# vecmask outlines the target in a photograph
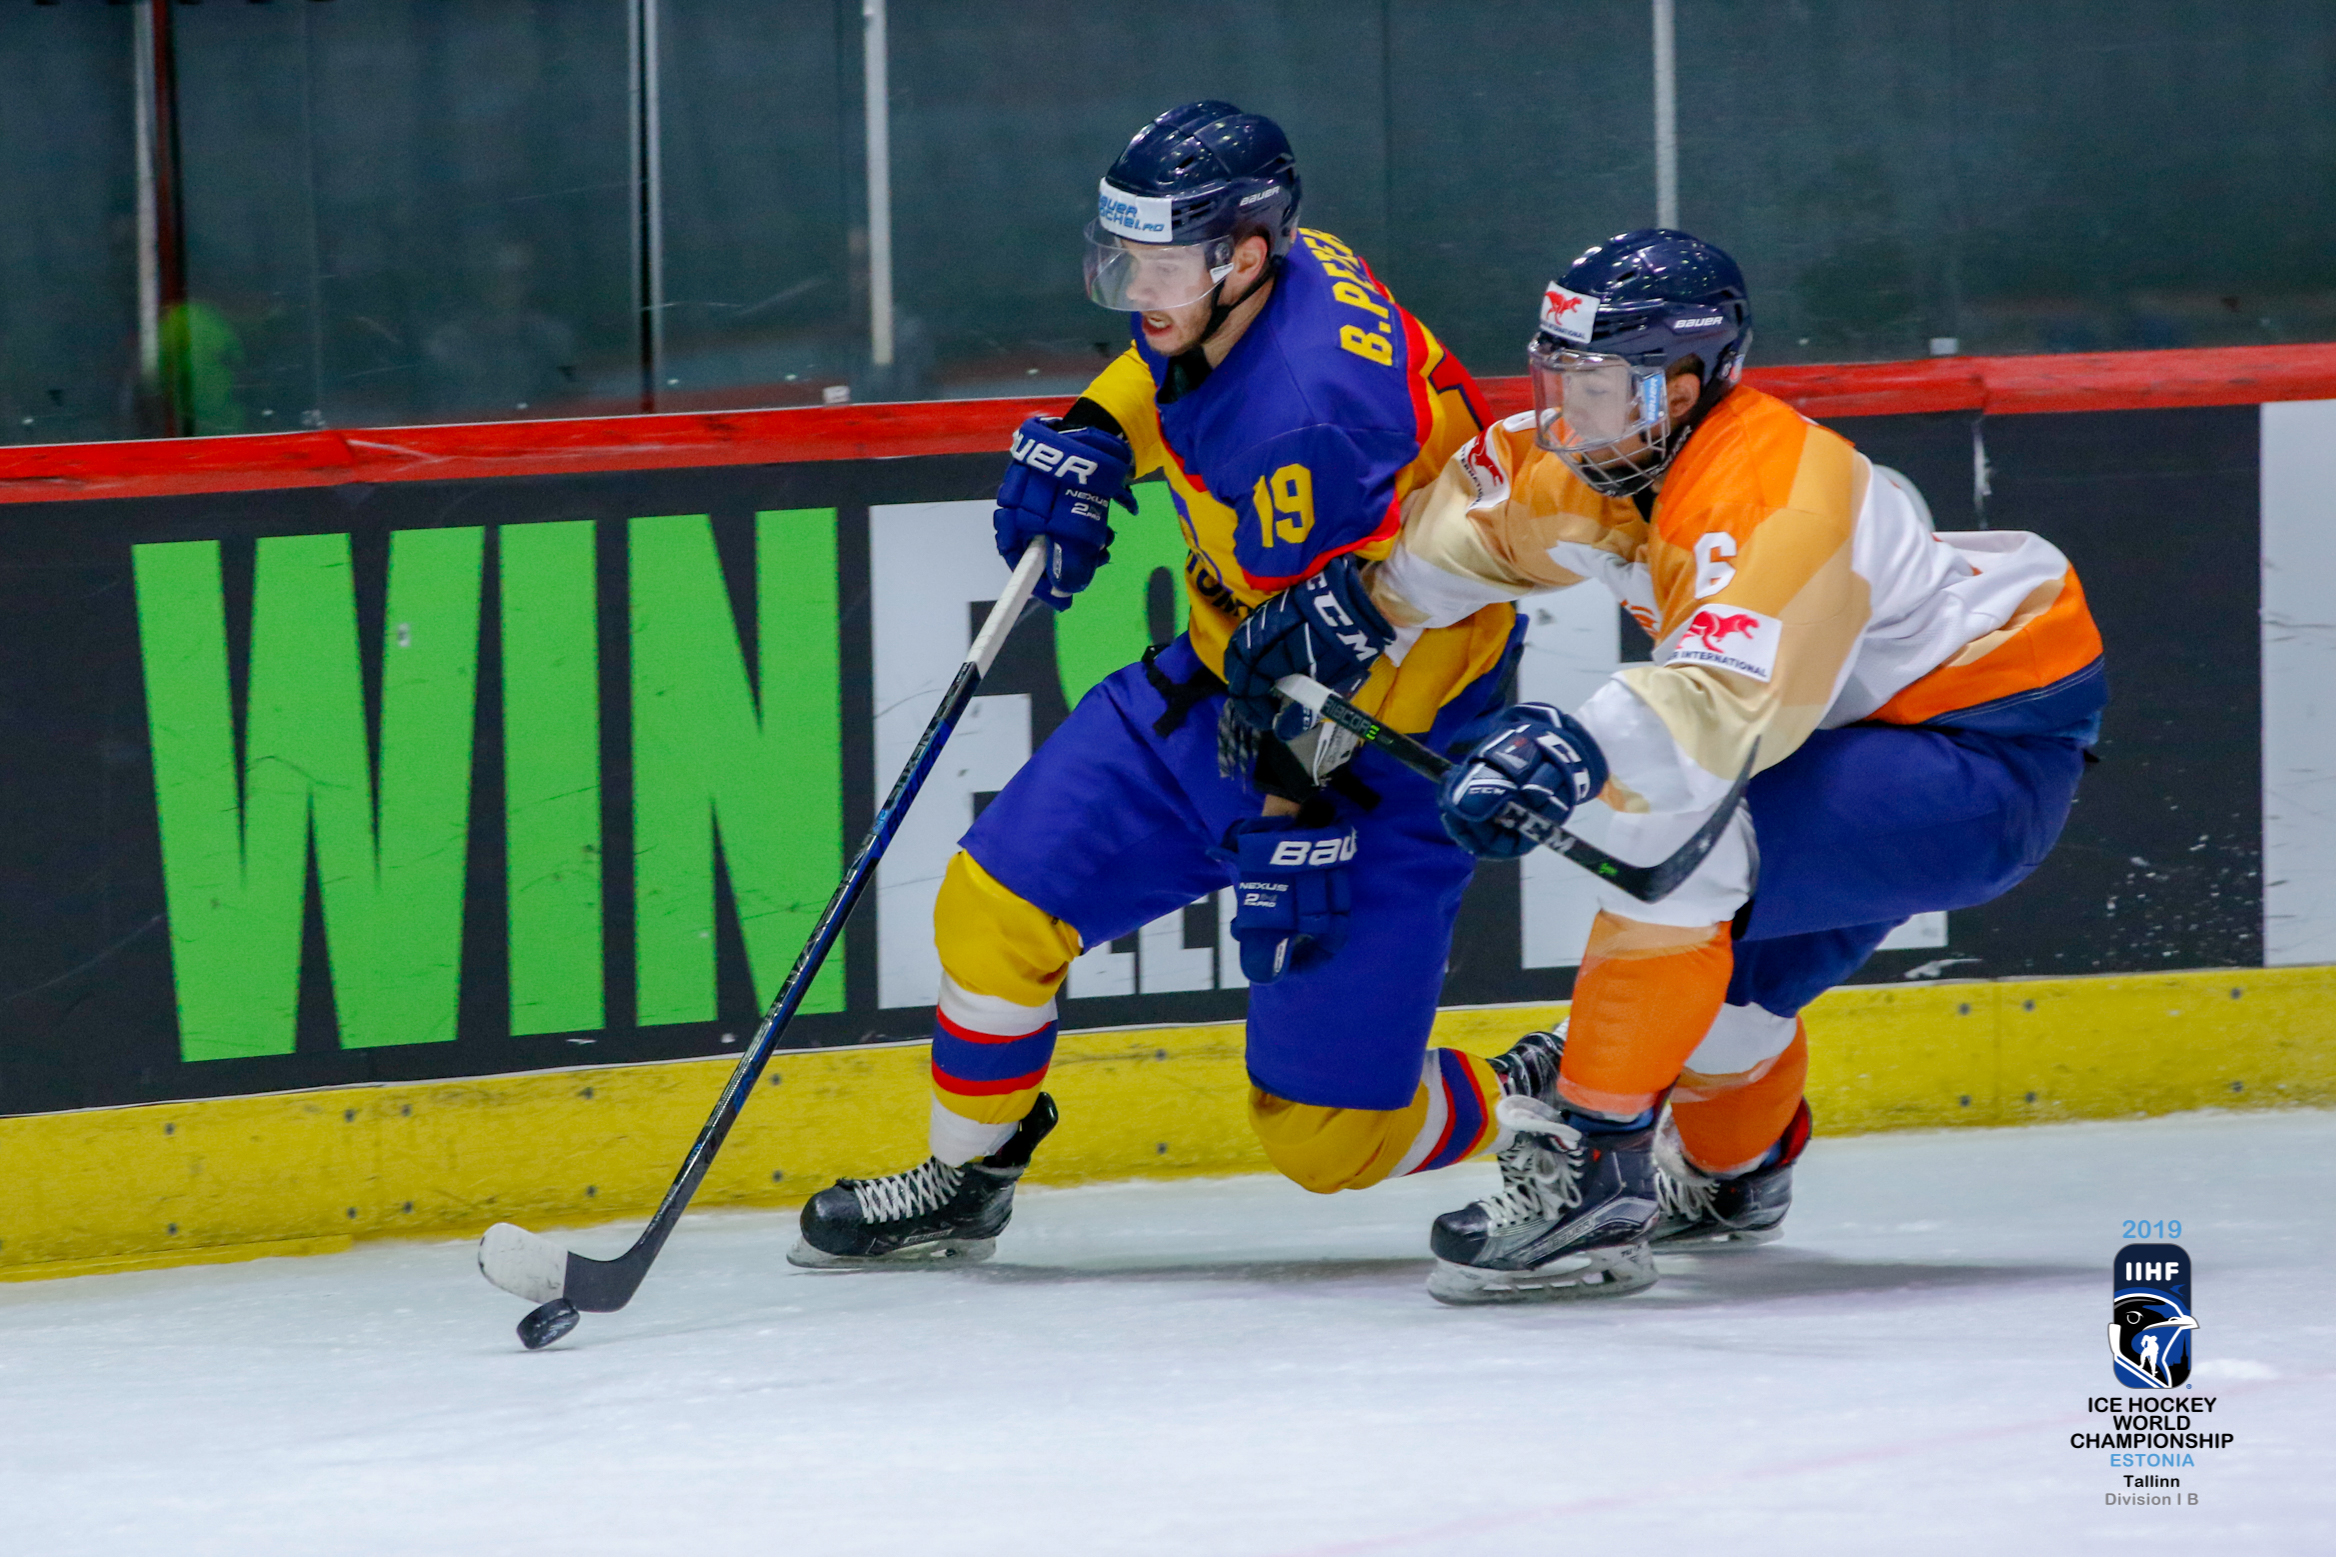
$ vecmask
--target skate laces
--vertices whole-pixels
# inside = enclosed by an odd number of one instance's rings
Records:
[[[1654,1150],[1656,1194],[1660,1216],[1692,1223],[1716,1215],[1715,1196],[1719,1180],[1698,1168],[1686,1158],[1675,1131],[1666,1120],[1666,1128],[1658,1132]]]
[[[1581,1178],[1587,1162],[1583,1134],[1534,1097],[1513,1095],[1501,1098],[1496,1106],[1496,1121],[1514,1134],[1510,1145],[1498,1155],[1504,1183],[1500,1192],[1480,1202],[1494,1227],[1525,1221],[1552,1219],[1582,1203]]]
[[[902,1220],[936,1211],[952,1198],[963,1179],[964,1169],[930,1157],[913,1170],[876,1179],[847,1181],[858,1202],[863,1218],[870,1222]]]

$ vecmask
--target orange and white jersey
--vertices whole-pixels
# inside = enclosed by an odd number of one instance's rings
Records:
[[[2102,648],[2069,559],[2038,535],[1999,531],[1933,534],[1917,497],[1842,438],[1760,391],[1739,386],[1696,429],[1665,476],[1649,521],[1630,500],[1599,496],[1535,441],[1532,413],[1506,418],[1469,443],[1408,506],[1399,546],[1375,572],[1374,596],[1399,626],[1425,629],[1459,619],[1487,603],[1600,580],[1656,640],[1652,663],[1623,667],[1575,713],[1599,740],[1613,775],[1605,800],[1623,812],[1705,811],[1722,796],[1757,738],[1761,769],[1788,758],[1814,730],[1865,721],[1917,724],[2039,690],[2087,670]]]

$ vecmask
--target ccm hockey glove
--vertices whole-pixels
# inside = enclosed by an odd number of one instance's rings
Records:
[[[1291,673],[1304,673],[1342,696],[1351,695],[1367,678],[1371,664],[1395,638],[1395,631],[1372,600],[1353,554],[1341,554],[1310,577],[1260,604],[1234,631],[1223,658],[1228,701],[1237,718],[1254,730],[1270,729],[1285,742],[1297,738],[1316,720],[1314,715],[1279,698],[1274,683]]]
[[[1113,500],[1134,511],[1129,485],[1133,455],[1124,439],[1099,427],[1063,427],[1059,418],[1031,417],[1018,429],[1011,446],[1009,467],[999,490],[993,522],[999,552],[1010,565],[1017,564],[1033,538],[1044,534],[1050,542],[1048,565],[1035,596],[1057,612],[1065,609],[1107,558],[1114,533],[1107,520]]]
[[[1351,902],[1349,872],[1357,838],[1352,826],[1302,827],[1293,815],[1250,817],[1235,822],[1227,831],[1219,857],[1237,861],[1236,909],[1231,928],[1239,947],[1242,972],[1252,984],[1267,984],[1288,972],[1317,965],[1335,955],[1345,942]]]
[[[1608,779],[1607,763],[1590,733],[1572,717],[1549,705],[1529,703],[1510,706],[1493,717],[1491,731],[1441,781],[1439,799],[1444,827],[1458,843],[1480,857],[1513,859],[1540,845],[1580,805],[1597,795]]]

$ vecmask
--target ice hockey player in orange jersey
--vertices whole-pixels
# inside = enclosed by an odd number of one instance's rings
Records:
[[[1502,1191],[1436,1221],[1431,1292],[1452,1303],[1623,1294],[1655,1280],[1652,1250],[1772,1239],[1789,1203],[1791,1166],[1809,1137],[1802,1010],[1912,914],[1986,903],[2032,872],[2057,840],[2106,699],[2101,642],[2068,559],[2041,537],[2008,531],[1933,534],[1919,496],[1840,437],[1739,380],[1752,322],[1742,274],[1722,251],[1674,230],[1639,230],[1590,248],[1545,294],[1530,356],[1537,408],[1487,428],[1408,508],[1399,545],[1373,577],[1373,598],[1399,630],[1426,630],[1499,602],[1596,580],[1609,586],[1656,641],[1652,663],[1624,667],[1576,710],[1522,703],[1495,715],[1440,790],[1446,829],[1480,857],[1513,857],[1532,845],[1510,822],[1523,812],[1565,825],[1624,860],[1657,860],[1704,823],[1755,748],[1757,775],[1731,828],[1685,884],[1651,905],[1602,886],[1553,1087],[1500,1100]]]

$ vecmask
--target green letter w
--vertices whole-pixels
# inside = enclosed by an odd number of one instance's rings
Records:
[[[348,536],[282,536],[258,541],[243,761],[236,763],[218,543],[206,541],[138,545],[134,563],[182,1049],[186,1061],[290,1053],[294,1048],[306,866],[313,833],[333,988],[344,1047],[451,1041],[458,1003],[483,531],[460,527],[392,535],[382,665],[378,795],[369,754]]]

